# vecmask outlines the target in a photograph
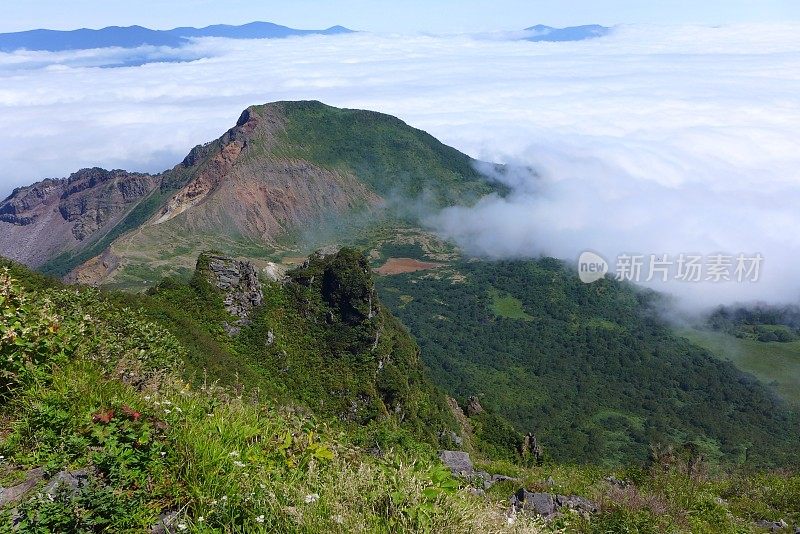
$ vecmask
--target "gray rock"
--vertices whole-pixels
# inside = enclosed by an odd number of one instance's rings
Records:
[[[79,492],[88,482],[89,476],[87,470],[80,470],[72,472],[63,470],[53,477],[44,488],[44,493],[52,499],[56,495],[60,488],[66,488],[67,492],[72,495]]]
[[[477,396],[470,396],[467,403],[466,410],[466,414],[470,417],[477,415],[483,412],[484,410],[481,405]]]
[[[613,476],[609,476],[604,479],[610,485],[622,488],[626,487],[630,484],[628,481],[619,479]]]
[[[755,525],[759,528],[767,530],[771,532],[778,532],[788,527],[788,524],[784,520],[776,521],[760,520],[755,522]]]
[[[533,512],[546,518],[552,517],[557,512],[557,505],[553,495],[547,493],[529,492],[524,489],[519,489],[512,499],[512,503],[518,511],[526,511]]]
[[[178,519],[178,512],[162,513],[157,523],[150,527],[149,534],[169,534],[176,531],[175,527]]]
[[[204,255],[208,260],[208,270],[205,274],[210,283],[225,293],[223,300],[226,310],[237,319],[236,324],[226,328],[227,333],[232,336],[237,335],[239,331],[238,327],[249,322],[249,317],[254,308],[262,304],[263,300],[263,291],[256,270],[250,262],[244,261],[238,261],[222,255]]]
[[[474,467],[468,453],[460,451],[449,451],[445,450],[439,452],[439,457],[444,464],[452,471],[454,475],[466,477],[472,475],[474,472]]]
[[[556,503],[559,508],[565,508],[579,512],[592,513],[598,512],[599,508],[595,503],[583,497],[577,496],[564,496],[558,495],[556,498]]]
[[[17,502],[36,486],[44,478],[44,472],[43,468],[36,468],[27,472],[24,481],[16,485],[6,488],[0,487],[0,507]]]
[[[550,519],[560,512],[567,510],[571,510],[587,514],[596,513],[599,509],[597,504],[583,497],[577,496],[570,496],[556,495],[548,493],[529,492],[522,487],[510,498],[512,506],[517,512],[524,511],[532,512],[538,514],[546,519]]]

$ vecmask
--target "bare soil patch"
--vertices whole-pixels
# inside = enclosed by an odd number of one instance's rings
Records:
[[[389,258],[384,265],[375,270],[379,275],[394,275],[399,274],[439,268],[446,264],[430,262],[424,262],[419,260],[408,258]]]

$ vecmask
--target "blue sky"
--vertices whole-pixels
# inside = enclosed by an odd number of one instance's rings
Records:
[[[664,0],[653,2],[638,0],[350,0],[343,1],[311,0],[274,1],[256,0],[74,0],[32,0],[4,4],[0,32],[17,31],[42,27],[58,29],[138,24],[156,28],[166,28],[183,25],[197,26],[218,23],[241,23],[256,20],[265,20],[295,27],[318,28],[339,24],[356,29],[384,32],[444,32],[514,30],[540,23],[557,26],[597,23],[608,25],[628,23],[681,24],[686,23],[719,24],[800,20],[800,0]]]

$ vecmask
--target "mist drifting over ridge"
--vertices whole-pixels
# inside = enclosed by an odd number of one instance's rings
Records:
[[[219,136],[249,104],[285,99],[317,99],[336,106],[372,109],[395,115],[479,159],[535,168],[538,178],[525,173],[506,175],[514,191],[506,198],[486,198],[473,208],[452,208],[431,219],[435,227],[473,253],[497,258],[548,255],[574,260],[581,251],[592,248],[610,259],[621,253],[761,253],[765,257],[761,282],[754,284],[665,284],[663,288],[690,302],[728,302],[757,299],[781,302],[798,300],[800,240],[797,236],[800,171],[800,44],[796,40],[797,25],[741,25],[716,28],[697,27],[618,26],[610,36],[583,42],[539,43],[455,36],[403,36],[364,34],[294,38],[283,41],[240,41],[201,38],[176,56],[157,47],[144,52],[182,63],[158,63],[110,70],[91,67],[114,57],[124,63],[125,53],[116,48],[74,52],[0,54],[0,106],[6,128],[0,133],[0,194],[7,194],[12,187],[94,165],[158,172],[181,160],[191,147]]]

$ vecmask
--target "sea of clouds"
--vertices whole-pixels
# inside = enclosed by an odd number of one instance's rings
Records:
[[[473,208],[452,208],[428,218],[434,227],[475,254],[496,257],[529,257],[544,254],[572,260],[588,248],[612,261],[619,254],[760,253],[764,256],[759,283],[667,283],[654,286],[677,294],[684,303],[710,303],[760,299],[777,303],[800,299],[800,49],[799,25],[672,26],[617,26],[611,36],[582,42],[534,43],[492,35],[390,35],[360,34],[249,41],[202,39],[183,49],[109,49],[57,53],[21,52],[0,55],[0,197],[17,187],[45,177],[61,177],[86,166],[160,172],[181,160],[192,146],[217,138],[247,105],[285,99],[317,99],[336,106],[366,108],[393,114],[477,158],[537,169],[538,176],[513,171],[506,176],[514,191],[506,198],[487,198]]]

